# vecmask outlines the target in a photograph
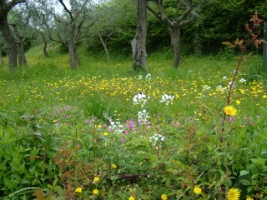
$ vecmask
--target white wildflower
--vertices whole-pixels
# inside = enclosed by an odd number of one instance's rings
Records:
[[[172,104],[172,102],[174,98],[174,96],[170,95],[164,94],[161,99],[160,102],[162,103],[166,103],[164,104],[169,105],[171,102]]]

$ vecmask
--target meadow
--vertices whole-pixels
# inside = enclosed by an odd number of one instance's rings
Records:
[[[260,70],[262,60],[261,56],[245,57],[244,61],[233,85],[229,112],[225,109],[229,90],[238,58],[238,56],[230,54],[223,54],[215,56],[184,56],[180,67],[176,70],[171,67],[171,55],[167,52],[155,53],[149,56],[148,61],[149,74],[134,71],[131,67],[131,57],[116,56],[108,63],[103,55],[90,55],[81,49],[82,66],[77,70],[68,69],[68,56],[60,53],[51,47],[50,58],[44,58],[37,46],[27,53],[29,67],[22,67],[10,71],[4,66],[0,66],[0,160],[0,195],[2,199],[98,199],[117,200],[190,199],[220,199],[236,200],[267,199],[267,79],[266,72]]]

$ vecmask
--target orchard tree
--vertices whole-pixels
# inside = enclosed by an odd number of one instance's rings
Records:
[[[17,5],[21,3],[25,3],[27,1],[25,0],[13,0],[9,1],[5,0],[0,0],[0,30],[7,44],[8,48],[9,62],[9,66],[12,67],[16,67],[17,65],[17,46],[16,39],[14,35],[9,26],[8,21],[8,15],[11,10]]]
[[[137,24],[136,33],[131,43],[132,47],[133,63],[134,69],[142,69],[147,72],[147,59],[146,61],[147,56],[146,47],[147,27],[147,0],[137,0]]]
[[[194,20],[197,16],[197,12],[200,7],[201,3],[202,5],[202,0],[200,1],[188,0],[152,0],[152,2],[156,5],[156,9],[154,5],[148,6],[148,9],[167,26],[171,41],[171,45],[174,53],[173,65],[176,69],[179,65],[181,56],[180,49],[181,28],[185,25]]]
[[[77,50],[78,45],[84,37],[84,35],[92,24],[91,24],[86,27],[84,25],[85,21],[89,19],[89,15],[90,11],[88,5],[89,7],[90,0],[86,0],[80,1],[76,0],[70,1],[70,5],[65,4],[63,0],[57,0],[63,8],[63,16],[55,13],[54,16],[55,26],[53,29],[54,34],[51,33],[51,29],[49,32],[49,38],[53,41],[60,43],[68,49],[69,56],[69,60],[70,68],[75,69],[80,66],[80,61],[79,56]],[[52,28],[46,22],[46,26],[50,29]]]

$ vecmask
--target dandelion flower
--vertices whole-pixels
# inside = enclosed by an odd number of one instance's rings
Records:
[[[96,183],[97,183],[101,180],[100,179],[99,177],[94,177],[94,178],[93,182]]]
[[[94,189],[93,192],[94,195],[98,195],[99,194],[99,190],[98,189]]]
[[[77,187],[75,190],[76,193],[81,193],[82,192],[82,188],[81,187]]]
[[[136,199],[132,196],[130,196],[128,200],[134,200]]]
[[[239,200],[240,196],[240,191],[236,188],[231,188],[228,192],[227,196],[227,200]]]
[[[113,164],[111,166],[112,169],[116,169],[117,167],[117,165]]]
[[[194,193],[198,195],[201,194],[202,190],[200,187],[196,186],[195,186],[193,190]]]
[[[162,194],[161,197],[162,200],[167,200],[167,198],[168,198],[166,194]]]
[[[224,109],[225,114],[231,116],[235,116],[237,112],[237,110],[232,106],[226,106]]]
[[[253,198],[249,196],[245,199],[248,200],[253,200]]]

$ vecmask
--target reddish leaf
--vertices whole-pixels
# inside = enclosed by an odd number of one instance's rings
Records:
[[[254,40],[254,46],[258,49],[260,43],[259,40]]]
[[[252,34],[252,39],[255,40],[258,36],[259,35]]]
[[[250,28],[248,23],[244,25],[246,26],[245,27],[247,31],[251,33],[252,31]]]

